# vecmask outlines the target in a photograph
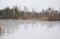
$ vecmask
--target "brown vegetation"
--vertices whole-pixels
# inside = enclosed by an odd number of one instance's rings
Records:
[[[4,24],[0,23],[0,36],[2,34],[4,30],[3,29],[3,25]]]

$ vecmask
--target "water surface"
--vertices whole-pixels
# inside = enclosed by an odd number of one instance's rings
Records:
[[[3,32],[5,32],[3,36],[0,37],[0,39],[60,39],[60,21],[28,21],[24,20],[26,21],[20,20],[0,20],[0,23],[3,23],[5,27],[5,31]]]

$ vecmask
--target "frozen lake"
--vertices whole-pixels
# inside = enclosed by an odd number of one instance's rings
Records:
[[[3,23],[5,27],[4,31],[4,35],[1,36],[0,39],[60,39],[60,21],[30,21],[16,20],[0,20],[0,23]]]

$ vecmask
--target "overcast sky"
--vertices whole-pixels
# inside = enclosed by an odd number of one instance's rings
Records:
[[[60,0],[0,0],[0,9],[2,9],[8,6],[10,7],[10,8],[14,6],[14,5],[24,7],[25,5],[28,9],[32,10],[30,9],[34,9],[38,11],[43,9],[47,9],[49,7],[56,9],[59,9],[60,7]]]

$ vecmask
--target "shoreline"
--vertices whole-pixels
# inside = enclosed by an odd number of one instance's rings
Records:
[[[1,20],[13,20],[20,21],[18,20],[23,21],[50,21],[48,20],[37,20],[25,19],[27,20],[21,19],[0,19]],[[60,21],[58,20],[50,20],[53,21]]]

